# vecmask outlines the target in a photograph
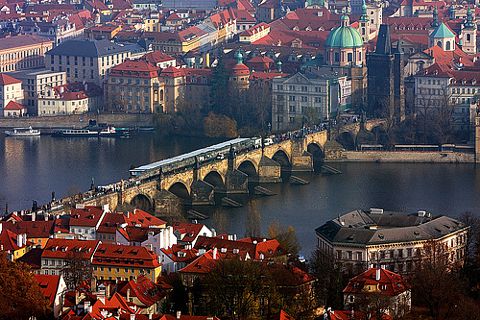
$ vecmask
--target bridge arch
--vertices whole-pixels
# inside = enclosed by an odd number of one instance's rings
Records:
[[[290,159],[288,155],[284,150],[280,149],[276,151],[273,156],[272,159],[277,162],[281,165],[282,169],[290,169],[292,166]]]
[[[354,150],[355,148],[355,144],[356,138],[352,133],[348,131],[343,131],[345,132],[341,132],[336,139],[336,141],[342,145],[346,150]]]
[[[374,135],[376,143],[379,144],[385,145],[389,144],[389,139],[388,134],[383,124],[380,124],[375,126],[371,129],[371,133]]]
[[[312,156],[312,158],[315,166],[322,163],[325,157],[324,151],[322,147],[317,143],[316,142],[312,142],[307,145],[307,150]]]
[[[147,195],[140,193],[135,196],[131,199],[130,204],[131,205],[135,208],[140,209],[144,211],[150,212],[154,212],[155,210],[154,201]]]
[[[210,171],[208,174],[207,173],[203,179],[203,181],[204,181],[210,184],[216,189],[225,189],[225,180],[223,176],[217,171]]]
[[[258,174],[258,169],[254,162],[250,160],[245,160],[240,163],[240,165],[236,169],[248,175],[249,176],[257,176]]]
[[[168,189],[168,191],[172,193],[178,197],[183,199],[187,199],[190,198],[189,188],[182,182],[174,182]]]

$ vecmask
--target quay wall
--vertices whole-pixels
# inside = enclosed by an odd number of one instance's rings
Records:
[[[64,115],[60,116],[38,117],[10,118],[0,118],[0,128],[5,129],[17,127],[32,127],[38,129],[74,128],[80,128],[87,125],[89,119],[96,119],[98,123],[107,123],[117,127],[128,126],[128,127],[141,126],[154,126],[154,116],[150,114],[82,114],[80,115]]]
[[[408,163],[475,163],[475,155],[472,153],[450,152],[432,152],[398,151],[344,151],[335,153],[330,156],[326,156],[325,161],[340,162],[385,162]]]

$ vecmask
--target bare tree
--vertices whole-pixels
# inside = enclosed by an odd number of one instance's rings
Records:
[[[93,269],[89,260],[84,257],[82,252],[70,251],[61,272],[65,280],[66,284],[69,289],[77,289],[83,282],[90,281],[93,275]]]

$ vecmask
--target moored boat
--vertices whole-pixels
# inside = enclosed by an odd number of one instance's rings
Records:
[[[21,137],[40,136],[40,130],[36,129],[34,129],[30,126],[31,127],[23,128],[14,128],[11,130],[4,131],[7,136]]]
[[[57,131],[52,134],[52,136],[59,137],[110,137],[121,136],[121,133],[116,131],[114,127],[109,126],[103,128],[93,129],[89,128],[77,129],[66,129]]]

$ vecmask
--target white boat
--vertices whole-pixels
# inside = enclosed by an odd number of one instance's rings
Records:
[[[40,131],[37,129],[33,129],[31,126],[27,128],[15,128],[12,130],[5,131],[5,134],[8,136],[24,137],[33,136],[40,136]]]
[[[121,136],[121,132],[116,131],[115,127],[108,126],[110,127],[98,128],[88,128],[88,127],[81,129],[69,129],[57,131],[52,134],[52,136],[59,137],[110,137]]]

